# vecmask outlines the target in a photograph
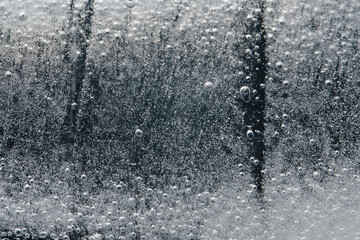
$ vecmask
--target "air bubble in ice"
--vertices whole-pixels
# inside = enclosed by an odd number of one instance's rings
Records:
[[[125,5],[126,7],[130,9],[135,7],[136,5],[136,1],[134,0],[126,0]]]
[[[309,142],[310,145],[313,146],[316,144],[316,140],[314,139],[310,139]]]
[[[97,233],[93,234],[93,235],[89,237],[89,239],[96,240],[102,240],[103,239],[103,235],[98,233]]]
[[[275,63],[277,64],[275,64],[278,69],[282,69],[284,65],[283,62],[279,62],[281,61],[277,62]]]
[[[6,71],[4,75],[4,76],[8,78],[12,76],[12,72],[8,71]]]
[[[22,235],[23,234],[21,229],[16,229],[15,228],[14,233],[16,237],[21,237]]]
[[[27,18],[27,16],[25,12],[20,12],[18,15],[18,19],[21,21],[25,21]]]
[[[325,86],[330,87],[333,85],[333,81],[331,80],[325,80]]]
[[[140,129],[136,129],[135,134],[136,137],[142,137],[143,135],[143,131]]]
[[[243,101],[247,103],[250,102],[251,98],[251,92],[249,87],[247,86],[242,86],[240,89],[240,95]]]
[[[250,140],[252,140],[254,138],[254,134],[253,130],[249,129],[246,134],[247,138]]]
[[[204,83],[204,88],[206,91],[210,91],[214,88],[214,84],[212,82],[208,81]]]
[[[46,231],[42,231],[41,233],[40,231],[39,237],[40,239],[44,239],[47,238],[48,234]]]

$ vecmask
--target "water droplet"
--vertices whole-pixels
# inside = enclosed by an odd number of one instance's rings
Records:
[[[87,178],[88,177],[84,174],[81,175],[81,180],[86,180]]]
[[[247,86],[242,86],[240,89],[240,95],[243,101],[247,103],[250,102],[251,98],[251,92],[249,87]]]
[[[24,190],[29,191],[31,188],[32,187],[28,184],[27,183],[24,187]]]

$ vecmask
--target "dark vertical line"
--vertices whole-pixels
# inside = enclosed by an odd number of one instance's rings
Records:
[[[256,190],[260,198],[262,198],[264,190],[263,181],[264,177],[263,172],[265,164],[265,136],[264,138],[265,124],[266,96],[265,87],[267,72],[267,66],[268,60],[266,54],[267,43],[266,40],[266,32],[264,26],[264,1],[259,1],[260,12],[257,14],[255,23],[249,26],[249,32],[256,36],[253,44],[250,43],[251,49],[255,53],[249,61],[250,72],[252,76],[252,80],[250,84],[254,95],[251,97],[251,101],[245,104],[246,112],[244,116],[245,132],[249,131],[249,126],[254,133],[254,138],[248,139],[249,143],[249,153],[250,159],[253,159],[257,161],[251,162],[251,172]]]
[[[91,31],[93,11],[93,6],[94,0],[88,0],[85,6],[83,11],[79,13],[78,18],[78,24],[75,35],[75,45],[79,53],[76,58],[72,63],[73,70],[71,84],[70,96],[67,108],[67,112],[64,123],[69,130],[65,137],[64,141],[71,145],[75,143],[77,132],[76,127],[80,103],[81,94],[84,78],[85,80],[86,67],[87,51],[88,45],[87,41],[91,38]],[[71,1],[70,6],[70,12],[69,27],[72,27],[74,24],[74,8],[73,10],[74,1]],[[71,65],[69,53],[70,47],[69,45],[65,52],[65,61],[68,56],[69,65],[70,63]],[[70,39],[68,37],[68,42]]]

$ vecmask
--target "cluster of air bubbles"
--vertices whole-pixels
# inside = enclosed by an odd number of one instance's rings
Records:
[[[259,160],[254,157],[250,157],[250,162],[254,165],[259,165],[260,161],[259,163]]]

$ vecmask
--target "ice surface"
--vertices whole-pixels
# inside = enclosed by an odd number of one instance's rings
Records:
[[[251,1],[159,0],[155,1],[125,0],[84,0],[69,1],[1,0],[0,5],[0,239],[89,239],[93,240],[138,239],[360,239],[360,178],[359,55],[360,3],[352,0],[336,1]],[[257,82],[264,72],[265,82]]]

